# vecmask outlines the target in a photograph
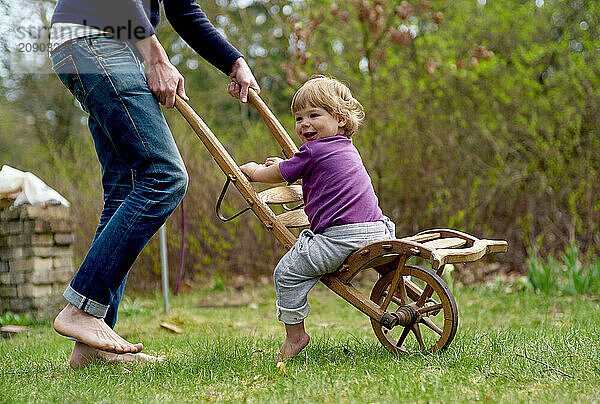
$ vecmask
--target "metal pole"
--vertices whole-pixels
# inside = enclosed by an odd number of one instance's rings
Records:
[[[166,224],[163,224],[160,228],[159,232],[160,238],[160,244],[161,266],[162,287],[164,307],[165,312],[168,313],[169,311],[169,295],[168,272],[168,262],[167,245]]]

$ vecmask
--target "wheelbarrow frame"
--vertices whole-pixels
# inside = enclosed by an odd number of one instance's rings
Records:
[[[446,264],[476,261],[489,253],[506,252],[508,245],[505,240],[484,240],[465,233],[450,229],[435,229],[422,232],[410,237],[373,243],[351,254],[337,271],[322,276],[321,282],[370,318],[376,335],[382,344],[389,350],[396,353],[405,351],[404,340],[412,330],[422,350],[436,351],[447,347],[453,339],[458,323],[458,314],[454,298],[441,277]],[[287,203],[302,200],[300,185],[280,186],[258,193],[222,144],[196,112],[181,97],[176,96],[175,107],[187,121],[227,177],[227,182],[232,183],[244,198],[248,206],[285,249],[289,250],[298,239],[287,227],[298,227],[309,224],[303,210],[276,215],[270,207],[271,203]],[[254,90],[249,90],[249,102],[255,107],[281,147],[286,158],[290,158],[299,150],[282,125]],[[381,275],[369,299],[350,284],[358,273],[367,268],[373,268]],[[437,334],[432,345],[426,346],[418,325],[422,323]],[[407,265],[407,261],[412,255],[428,260],[435,271],[413,265]],[[443,324],[439,326],[433,323],[429,317],[443,312]],[[390,331],[397,326],[404,327],[399,338],[391,337]],[[423,290],[408,277],[420,278],[426,286]],[[398,307],[393,311],[388,309],[392,303]],[[435,291],[438,300],[430,298]]]

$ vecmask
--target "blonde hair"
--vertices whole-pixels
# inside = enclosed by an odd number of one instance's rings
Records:
[[[346,123],[342,129],[345,135],[349,137],[356,133],[359,126],[365,115],[362,106],[352,95],[348,87],[335,79],[324,76],[315,76],[302,85],[292,98],[291,107],[292,115],[303,109],[309,107],[322,108],[336,118],[341,117],[345,118]]]

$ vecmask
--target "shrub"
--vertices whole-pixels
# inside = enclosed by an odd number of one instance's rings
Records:
[[[527,258],[528,276],[528,280],[534,291],[547,295],[554,295],[558,294],[569,295],[584,295],[600,293],[600,259],[596,258],[594,262],[585,263],[580,260],[579,255],[579,248],[574,242],[560,254],[560,261],[558,261],[550,255],[545,260],[537,256],[537,254],[532,254]]]
[[[15,325],[26,326],[32,324],[32,320],[30,314],[16,314],[9,311],[4,314],[5,315],[0,316],[0,326],[11,325]]]

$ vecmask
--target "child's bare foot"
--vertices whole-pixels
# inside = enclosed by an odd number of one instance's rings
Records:
[[[305,332],[303,320],[301,323],[295,324],[285,324],[286,334],[286,338],[281,348],[277,361],[280,361],[290,359],[299,353],[304,348],[307,346],[310,340],[310,336]]]
[[[303,338],[298,341],[291,342],[286,336],[286,338],[282,346],[277,360],[278,362],[284,360],[290,359],[296,355],[304,348],[308,345],[310,339],[309,334],[305,333]]]
[[[79,342],[76,342],[69,360],[69,364],[72,369],[82,369],[95,360],[111,363],[131,363],[138,362],[151,363],[162,362],[165,358],[165,356],[153,356],[140,353],[133,353],[117,354],[100,350],[89,346]]]
[[[69,303],[58,315],[54,322],[54,328],[59,334],[76,339],[84,344],[102,351],[120,354],[140,352],[143,348],[142,343],[134,344],[130,343],[121,337],[114,331],[101,319],[88,314]]]

